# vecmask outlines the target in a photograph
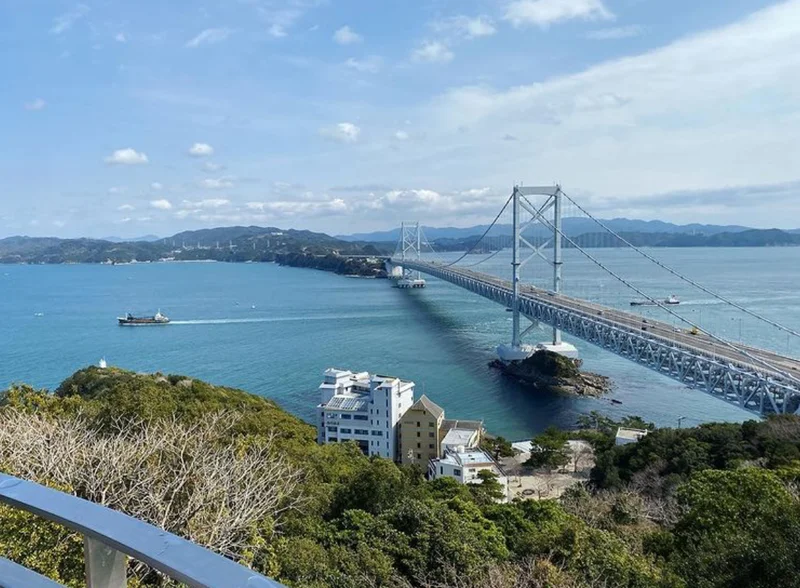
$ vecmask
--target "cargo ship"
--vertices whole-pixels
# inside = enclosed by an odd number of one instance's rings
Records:
[[[125,317],[118,317],[118,324],[121,326],[135,326],[158,325],[168,324],[171,320],[166,316],[162,314],[161,315],[160,310],[153,316],[149,317],[137,317],[128,312]]]

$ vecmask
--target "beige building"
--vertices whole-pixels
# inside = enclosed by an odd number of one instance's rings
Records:
[[[401,417],[399,429],[399,453],[401,463],[405,465],[417,464],[425,470],[431,460],[440,458],[447,448],[460,446],[475,447],[479,445],[483,430],[482,421],[445,420],[444,410],[424,395]]]
[[[444,410],[423,394],[405,413],[400,420],[399,435],[399,443],[401,463],[406,465],[417,464],[426,469],[429,460],[439,457],[440,445],[441,440],[440,435],[441,426],[444,419]]]

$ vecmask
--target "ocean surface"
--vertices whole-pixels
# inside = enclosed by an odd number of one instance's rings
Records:
[[[745,420],[752,415],[583,342],[570,340],[578,347],[586,369],[612,377],[615,387],[610,399],[574,398],[531,392],[487,367],[497,345],[509,340],[511,315],[499,306],[442,281],[428,278],[428,288],[410,291],[392,288],[390,281],[349,278],[315,270],[282,267],[272,264],[161,263],[125,265],[0,266],[0,388],[17,381],[52,389],[73,372],[104,358],[112,365],[139,371],[186,374],[269,397],[291,412],[313,423],[321,373],[329,366],[391,374],[416,381],[418,393],[425,393],[445,408],[448,418],[483,419],[489,431],[515,439],[530,436],[551,424],[571,426],[578,415],[595,409],[613,416],[637,414],[660,425],[673,426],[681,416],[686,426],[712,420]],[[735,249],[656,249],[650,253],[746,307],[800,330],[800,248]],[[760,322],[743,316],[718,300],[691,287],[628,251],[604,250],[602,261],[608,268],[634,278],[635,285],[653,296],[679,295],[683,302],[675,311],[724,336],[800,357],[800,342]],[[565,251],[564,291],[623,308],[639,296],[574,251]],[[174,321],[166,327],[118,328],[116,318],[126,312],[153,313],[159,309]],[[504,251],[474,268],[504,276],[509,273],[510,255]],[[553,271],[533,262],[523,270],[526,281],[546,286]],[[638,313],[680,323],[657,309],[644,307]],[[531,342],[547,340],[550,330],[539,326],[529,338]],[[487,256],[469,255],[462,264],[475,264]]]

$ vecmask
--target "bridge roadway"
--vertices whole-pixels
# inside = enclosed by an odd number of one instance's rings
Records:
[[[639,315],[526,285],[520,284],[520,312],[532,320],[543,322],[658,371],[673,378],[758,414],[794,412],[800,409],[800,360],[765,350],[738,344],[731,348],[702,333],[692,334],[662,321],[644,319]],[[424,261],[391,259],[391,263],[443,279],[509,307],[513,304],[512,284],[509,280],[459,267]],[[758,360],[768,363],[769,367],[761,364]]]

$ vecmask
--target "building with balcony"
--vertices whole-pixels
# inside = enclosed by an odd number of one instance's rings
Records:
[[[401,418],[413,405],[415,383],[394,377],[330,368],[324,372],[324,381],[319,387],[320,402],[317,407],[318,424],[318,443],[326,443],[354,441],[366,455],[374,455],[398,461],[398,425]]]

